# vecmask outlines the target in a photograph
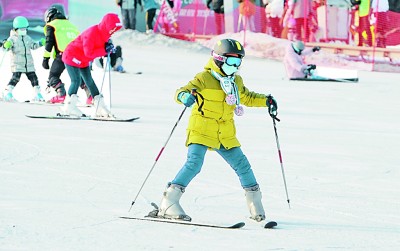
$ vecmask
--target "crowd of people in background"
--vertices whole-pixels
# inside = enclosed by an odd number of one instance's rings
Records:
[[[245,30],[256,32],[266,33],[272,36],[293,41],[300,40],[307,42],[324,42],[337,39],[337,37],[320,37],[328,30],[327,23],[320,23],[323,17],[328,22],[334,22],[339,20],[328,20],[336,15],[335,7],[348,10],[339,17],[351,21],[351,27],[341,27],[350,37],[343,39],[348,43],[352,43],[359,46],[369,46],[386,47],[386,39],[388,20],[389,0],[344,0],[338,5],[327,4],[327,0],[235,0],[233,4],[235,17],[234,32]],[[171,22],[170,17],[175,21],[179,19],[180,11],[183,6],[181,1],[173,0],[162,1],[154,0],[116,0],[121,9],[122,18],[125,29],[135,29],[137,11],[145,12],[146,33],[152,33],[155,23],[159,22],[158,32],[166,33],[183,32],[174,24],[171,29],[166,23]],[[225,34],[225,9],[223,0],[203,0],[207,13],[198,17],[206,19],[209,15],[214,17],[213,25],[207,27],[214,35]],[[205,30],[196,30],[196,32],[205,34]],[[176,1],[179,7],[173,7]],[[164,14],[167,18],[159,17]],[[168,8],[164,8],[166,4]],[[317,15],[325,15],[320,17]]]
[[[301,40],[307,42],[317,42],[316,34],[320,25],[318,22],[318,8],[322,7],[326,7],[326,0],[263,0],[265,7],[265,12],[269,29],[267,31],[270,35],[291,40]],[[351,0],[342,2],[348,6],[348,13],[351,17],[351,27],[343,27],[343,29],[349,29],[357,38],[352,38],[358,46],[373,46],[371,27],[374,24],[376,39],[375,46],[380,47],[386,47],[385,35],[387,31],[388,21],[387,13],[389,9],[389,4],[388,0]],[[325,9],[324,14],[330,9]],[[333,8],[332,4],[329,8]]]
[[[156,15],[156,11],[160,8],[158,0],[143,0],[143,4],[141,0],[116,0],[116,4],[120,7],[123,25],[123,28],[126,29],[136,30],[136,17],[138,10],[141,12],[145,11],[145,15],[146,33],[153,33],[154,19]]]

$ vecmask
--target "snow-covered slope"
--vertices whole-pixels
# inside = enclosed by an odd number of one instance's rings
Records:
[[[190,81],[197,72],[202,70],[210,55],[209,44],[196,44],[174,40],[158,35],[147,36],[143,34],[125,31],[115,35],[114,42],[123,46],[125,74],[111,72],[112,111],[118,116],[141,116],[140,120],[133,123],[115,123],[88,121],[67,121],[37,120],[26,118],[24,114],[55,114],[59,107],[0,102],[0,250],[272,250],[397,250],[400,245],[399,191],[400,107],[398,96],[400,92],[399,75],[369,72],[359,72],[360,82],[356,84],[342,83],[290,82],[285,79],[285,71],[281,62],[252,57],[252,47],[248,48],[249,56],[244,59],[241,73],[248,88],[257,92],[274,94],[278,102],[281,121],[277,125],[291,205],[289,210],[286,200],[272,123],[264,108],[245,108],[245,116],[236,118],[238,134],[243,150],[251,163],[263,193],[263,201],[268,218],[278,221],[279,228],[275,230],[264,230],[256,223],[249,221],[243,190],[231,168],[214,152],[208,152],[202,171],[187,188],[181,202],[185,210],[197,222],[227,224],[245,220],[246,226],[240,230],[224,230],[136,221],[122,220],[118,216],[142,216],[152,209],[150,203],[159,203],[164,189],[184,163],[186,155],[185,132],[189,110],[183,117],[132,209],[128,212],[130,206],[183,108],[173,100],[175,90]],[[23,76],[15,91],[16,97],[22,100],[29,97],[31,89],[29,81]],[[46,86],[47,71],[41,68],[42,50],[35,52],[37,72],[43,90]],[[7,57],[0,69],[0,88],[4,89],[11,75]],[[103,71],[95,67],[93,74],[98,85],[102,84]],[[108,74],[103,89],[109,91]],[[260,39],[248,37],[254,43],[261,43]],[[69,86],[69,78],[65,72],[63,79]],[[131,74],[137,71],[143,71],[142,75]],[[83,102],[85,93],[79,92]]]

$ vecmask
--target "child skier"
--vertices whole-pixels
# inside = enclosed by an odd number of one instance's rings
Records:
[[[3,93],[3,99],[6,101],[15,101],[12,91],[20,80],[22,73],[24,73],[30,81],[34,91],[33,101],[44,101],[43,97],[41,93],[37,75],[36,76],[33,58],[31,52],[32,49],[37,49],[45,44],[45,40],[44,38],[37,42],[33,41],[31,37],[26,33],[29,26],[28,20],[22,16],[17,16],[13,21],[13,28],[10,32],[10,36],[2,45],[7,51],[11,50],[11,68],[13,75]]]
[[[301,41],[294,41],[286,48],[286,52],[283,60],[286,70],[289,79],[305,78],[309,77],[312,78],[312,71],[316,69],[316,65],[312,64],[305,64],[303,61],[303,57],[312,53],[320,50],[319,45],[309,49],[305,49],[304,43]]]
[[[44,69],[50,69],[48,80],[48,88],[54,88],[57,94],[48,101],[51,103],[63,103],[66,96],[66,91],[63,83],[60,78],[65,68],[64,62],[62,60],[62,55],[67,45],[79,35],[79,32],[76,26],[69,21],[56,7],[50,7],[45,14],[45,29],[46,43],[44,52],[42,65]],[[53,57],[54,59],[50,68],[49,63],[52,51],[54,52]]]
[[[110,53],[115,50],[114,46],[109,40],[112,35],[122,27],[122,25],[117,14],[109,13],[104,16],[100,23],[89,28],[83,32],[67,46],[62,56],[62,59],[65,64],[66,68],[71,79],[71,84],[68,91],[68,95],[65,100],[63,110],[64,115],[79,116],[77,117],[83,116],[83,112],[78,109],[76,105],[79,100],[77,94],[78,89],[81,84],[83,79],[94,101],[94,116],[105,117],[113,117],[109,110],[105,105],[103,97],[100,93],[91,75],[90,64],[95,58],[103,56]]]
[[[249,162],[241,149],[240,144],[236,136],[236,131],[233,114],[240,116],[244,113],[240,103],[250,107],[267,107],[271,116],[277,116],[277,103],[271,95],[266,95],[253,92],[245,87],[241,76],[236,75],[245,53],[243,46],[238,41],[231,39],[224,39],[217,42],[210,58],[203,71],[199,73],[186,85],[177,90],[175,96],[176,101],[188,107],[194,106],[189,121],[186,144],[188,151],[186,162],[173,180],[168,185],[163,195],[159,209],[150,212],[150,216],[191,221],[191,217],[187,215],[181,206],[179,201],[189,183],[201,170],[207,149],[213,149],[224,158],[237,174],[242,187],[245,191],[245,195],[251,218],[256,221],[261,221],[265,219],[265,214],[261,199],[261,192]],[[196,90],[194,94],[191,90]]]

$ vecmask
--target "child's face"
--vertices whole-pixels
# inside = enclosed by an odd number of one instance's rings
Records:
[[[20,36],[25,36],[27,33],[27,28],[20,28],[18,29],[17,30],[17,34]]]
[[[241,55],[230,53],[232,54],[225,54],[226,59],[225,60],[225,61],[221,68],[224,72],[224,73],[228,75],[232,75],[237,72],[241,64],[242,60],[240,56]]]

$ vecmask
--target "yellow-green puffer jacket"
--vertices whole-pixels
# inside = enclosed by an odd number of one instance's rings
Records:
[[[229,105],[225,102],[226,94],[222,89],[219,81],[212,76],[210,70],[212,69],[224,77],[224,75],[215,63],[211,57],[206,65],[204,71],[199,73],[186,85],[177,90],[175,95],[175,99],[178,103],[182,103],[178,99],[178,94],[183,91],[189,92],[193,89],[196,89],[199,104],[195,103],[192,108],[192,111],[187,130],[187,135],[186,146],[193,143],[200,144],[213,148],[219,149],[222,144],[227,150],[241,145],[236,137],[236,130],[234,122],[234,113],[235,105]],[[236,75],[235,80],[240,96],[240,103],[249,107],[266,107],[266,95],[249,91],[244,85],[241,76]],[[199,105],[204,101],[202,109],[203,115],[198,109]],[[200,95],[205,98],[203,101]]]

